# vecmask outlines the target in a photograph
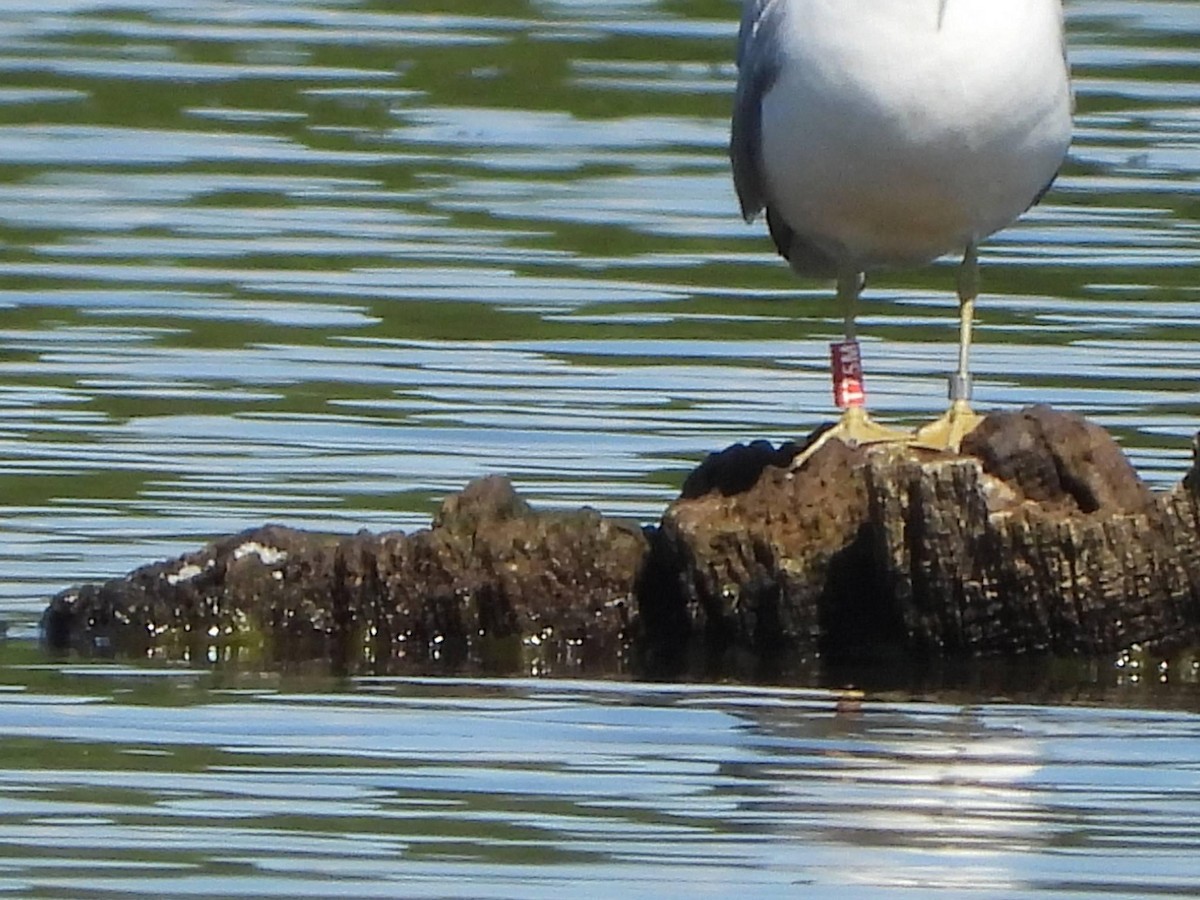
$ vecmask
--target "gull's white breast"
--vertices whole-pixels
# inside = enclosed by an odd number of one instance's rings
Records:
[[[773,42],[780,55],[779,75],[762,99],[761,159],[767,203],[799,234],[843,264],[862,270],[922,263],[975,242],[1010,223],[1026,209],[1059,168],[1070,139],[1071,94],[1061,45],[1061,0],[789,0]]]

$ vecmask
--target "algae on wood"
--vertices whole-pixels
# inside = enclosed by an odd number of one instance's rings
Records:
[[[790,465],[800,446],[737,445],[712,456],[695,470],[656,528],[643,528],[587,510],[557,514],[531,510],[503,478],[482,478],[446,501],[432,528],[411,534],[314,535],[273,526],[224,539],[178,560],[148,566],[102,585],[71,589],[53,599],[44,617],[46,639],[52,646],[165,653],[185,647],[193,659],[211,657],[216,647],[258,647],[267,657],[285,661],[319,656],[352,671],[451,671],[620,672],[666,676],[736,673],[771,677],[797,667],[867,661],[902,662],[1018,654],[1111,655],[1134,644],[1174,647],[1193,643],[1200,628],[1200,531],[1195,474],[1167,494],[1148,491],[1107,433],[1075,416],[1034,407],[990,416],[956,455],[891,445],[852,448],[831,440],[795,471]]]

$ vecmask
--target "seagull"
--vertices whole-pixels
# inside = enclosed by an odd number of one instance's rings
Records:
[[[832,345],[834,395],[842,417],[819,441],[837,437],[852,445],[893,440],[954,450],[982,418],[971,411],[969,357],[974,306],[979,286],[978,244],[1012,222],[1046,193],[1066,156],[1072,129],[1073,97],[1065,51],[1062,0],[744,0],[737,49],[738,78],[729,144],[734,182],[744,219],[752,222],[763,210],[777,251],[800,276],[834,279],[845,326],[845,340]],[[950,407],[942,417],[911,435],[877,424],[866,413],[855,325],[856,307],[867,273],[925,265],[942,255],[962,253],[956,282],[961,315],[957,368],[949,380]]]

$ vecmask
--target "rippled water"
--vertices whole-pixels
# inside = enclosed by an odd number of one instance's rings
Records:
[[[24,672],[44,693],[0,692],[0,894],[28,897],[692,897],[1106,897],[1194,896],[1199,892],[1200,720],[1193,714],[1020,706],[866,703],[858,709],[825,692],[586,683],[363,680],[338,693],[290,690],[276,679],[229,683],[203,673],[36,666]]]
[[[800,437],[830,415],[826,343],[841,327],[827,286],[795,282],[758,227],[740,222],[724,159],[737,5],[723,0],[412,0],[8,0],[0,8],[0,612],[11,624],[0,672],[0,894],[26,897],[511,896],[838,896],[1193,896],[1200,893],[1200,738],[1194,691],[1081,698],[1167,705],[1177,712],[983,704],[988,696],[913,705],[870,698],[859,711],[827,693],[701,687],[363,680],[342,684],[291,676],[80,666],[44,659],[29,638],[46,596],[72,582],[111,575],[266,519],[337,531],[422,525],[440,498],[482,472],[507,471],[532,500],[654,519],[698,458],[737,439]],[[982,408],[1044,401],[1085,413],[1116,432],[1148,479],[1165,486],[1181,474],[1197,427],[1197,266],[1200,243],[1200,2],[1073,0],[1068,6],[1080,114],[1072,157],[1047,201],[987,245],[975,369]],[[872,404],[888,418],[913,425],[940,410],[955,337],[951,267],[876,278],[862,319]]]
[[[74,581],[111,575],[266,519],[341,531],[422,525],[440,497],[482,472],[507,471],[533,500],[655,519],[695,460],[738,439],[800,437],[831,415],[825,342],[841,328],[827,285],[797,282],[775,256],[762,227],[740,222],[725,160],[736,5],[728,2],[490,0],[455,4],[260,0],[10,0],[0,8],[0,558],[0,604],[18,624],[35,616],[45,596]],[[1077,1],[1069,9],[1080,112],[1073,157],[1047,201],[987,245],[976,364],[982,408],[1046,401],[1083,412],[1116,431],[1148,478],[1170,484],[1186,464],[1195,415],[1197,213],[1200,119],[1196,116],[1198,4]],[[862,318],[872,404],[889,418],[915,424],[940,410],[955,337],[950,264],[875,281]]]

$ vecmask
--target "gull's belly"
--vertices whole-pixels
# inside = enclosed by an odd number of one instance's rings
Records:
[[[846,0],[805,0],[786,25],[784,66],[779,78],[763,99],[762,159],[770,204],[794,230],[843,263],[861,270],[921,263],[984,238],[1019,217],[1058,169],[1070,138],[1070,91],[1057,28],[1058,4],[1040,0]]]

